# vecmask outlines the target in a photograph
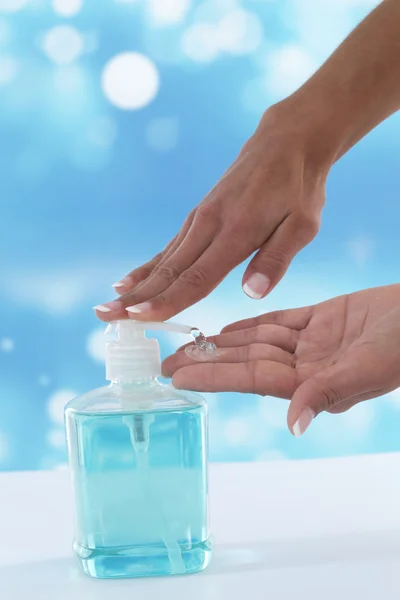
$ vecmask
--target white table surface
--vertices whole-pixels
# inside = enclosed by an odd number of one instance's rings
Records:
[[[72,521],[68,471],[13,473],[0,473],[0,600],[38,600],[110,600],[113,596],[118,600],[223,600],[292,600],[296,598],[307,600],[390,600],[399,598],[398,582],[400,570],[400,453],[342,459],[305,461],[211,465],[210,477],[212,526],[216,542],[212,564],[203,572],[197,575],[148,579],[94,580],[82,573],[71,553]]]

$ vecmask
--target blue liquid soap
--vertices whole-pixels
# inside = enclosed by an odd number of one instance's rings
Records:
[[[74,549],[86,573],[100,578],[133,577],[193,573],[204,569],[210,561],[212,549],[209,529],[207,463],[208,444],[207,407],[201,396],[161,384],[156,377],[159,372],[158,341],[145,338],[143,328],[181,327],[170,324],[138,324],[132,321],[116,322],[117,339],[107,345],[107,375],[112,381],[110,386],[96,389],[71,401],[66,408],[66,426],[75,511],[75,534]]]

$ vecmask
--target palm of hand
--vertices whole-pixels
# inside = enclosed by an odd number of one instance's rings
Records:
[[[295,309],[293,313],[293,324],[300,327],[296,349],[296,367],[302,379],[312,376],[314,373],[329,367],[341,360],[357,345],[363,342],[371,335],[373,336],[376,325],[388,311],[396,306],[395,300],[387,293],[387,302],[382,303],[382,295],[376,295],[376,289],[371,289],[359,293],[338,297],[306,309]],[[287,319],[289,316],[289,311],[284,311]]]
[[[212,338],[218,346],[220,355],[215,362],[194,364],[182,351],[164,361],[164,372],[169,375],[174,374],[173,382],[179,387],[185,387],[205,391],[240,391],[291,398],[300,385],[310,379],[323,382],[331,373],[339,370],[348,382],[349,393],[344,393],[331,387],[324,409],[334,413],[346,410],[356,402],[382,394],[399,385],[398,365],[400,358],[400,327],[399,323],[400,285],[375,288],[336,298],[311,307],[281,311],[229,325],[219,336]]]
[[[391,286],[387,288],[375,288],[333,299],[310,308],[308,315],[300,309],[294,317],[309,318],[304,328],[299,331],[296,349],[296,360],[295,367],[299,384],[342,363],[359,364],[360,370],[373,368],[378,354],[387,353],[390,338],[387,334],[392,331],[393,314],[391,312],[399,306],[400,289],[392,289],[399,286]],[[332,413],[345,410],[359,400],[375,396],[377,391],[385,392],[375,388],[362,393],[362,397],[347,402],[342,405],[336,404],[329,409]],[[342,399],[338,393],[338,403]]]

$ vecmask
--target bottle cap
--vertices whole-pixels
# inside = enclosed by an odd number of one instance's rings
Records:
[[[160,330],[190,334],[197,331],[197,328],[168,322],[141,322],[128,319],[110,322],[106,330],[106,379],[112,381],[133,381],[141,378],[158,377],[161,373],[161,361],[159,343],[155,338],[147,338],[145,334],[146,330]]]

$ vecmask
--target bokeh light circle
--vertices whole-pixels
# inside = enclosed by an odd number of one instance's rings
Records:
[[[0,85],[5,85],[13,81],[17,75],[18,69],[18,63],[13,57],[9,56],[0,56]]]
[[[218,24],[218,41],[220,49],[235,55],[247,54],[255,51],[261,44],[263,37],[263,30],[260,19],[254,14],[248,11],[241,9],[236,9],[225,16]]]
[[[60,428],[61,429],[54,429],[49,431],[47,435],[47,441],[49,445],[56,449],[62,449],[66,448],[66,440],[65,436],[64,429]]]
[[[82,0],[52,0],[52,5],[54,12],[61,16],[66,17],[70,17],[74,16],[79,13],[82,7]]]
[[[90,333],[87,339],[86,347],[88,355],[95,361],[104,364],[105,360],[105,342],[104,327],[96,329]]]
[[[218,32],[217,28],[212,25],[205,23],[198,23],[189,28],[184,34],[181,41],[182,49],[188,58],[196,62],[209,62],[215,59],[219,52]]]
[[[26,6],[29,2],[29,0],[0,0],[0,12],[10,13],[17,12]]]
[[[64,65],[74,62],[82,53],[84,49],[84,41],[78,30],[68,25],[60,25],[48,30],[44,36],[42,46],[44,51],[50,60],[57,64]]]
[[[3,352],[8,353],[13,351],[15,347],[15,343],[13,339],[7,337],[3,337],[5,338],[0,339],[0,350]]]
[[[62,389],[57,391],[49,398],[48,403],[48,413],[51,420],[55,423],[60,424],[64,424],[64,409],[66,404],[75,397],[77,396],[77,393],[71,390],[67,389]]]
[[[155,99],[159,89],[159,75],[156,67],[150,59],[142,54],[134,52],[127,52],[116,55],[105,65],[102,76],[102,88],[105,95],[111,104],[123,110],[132,110],[139,109],[147,105]]]

